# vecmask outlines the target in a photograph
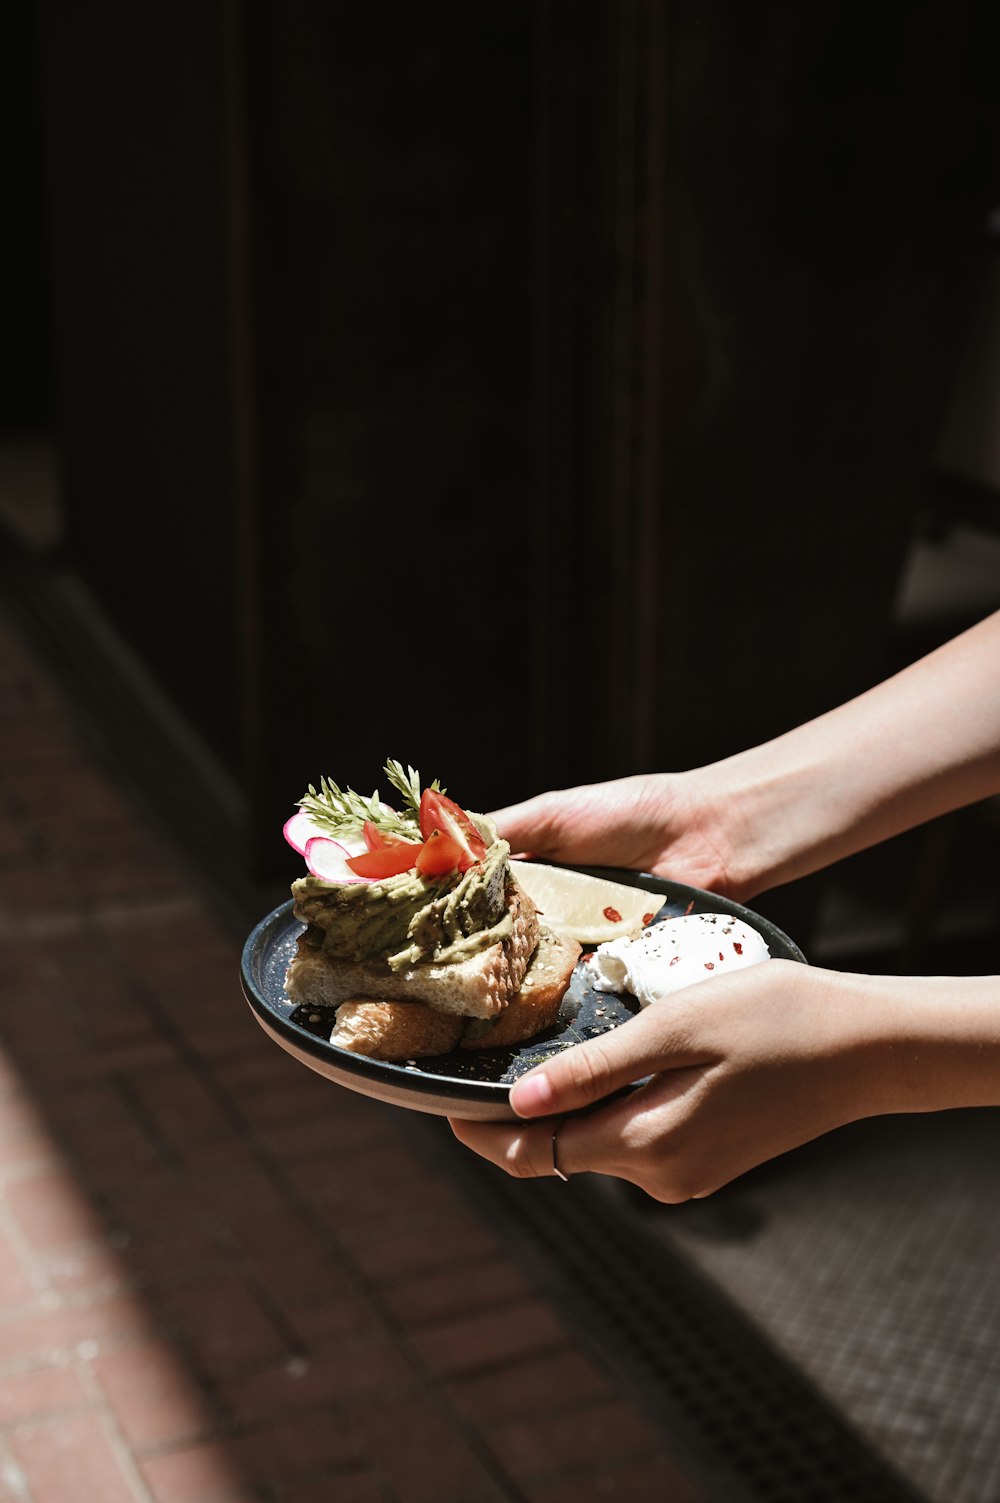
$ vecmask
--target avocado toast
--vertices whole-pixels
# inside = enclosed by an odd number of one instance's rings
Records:
[[[286,839],[305,856],[308,872],[292,884],[295,914],[305,924],[284,987],[292,1001],[331,1011],[331,1043],[382,1060],[403,1060],[465,1048],[492,1048],[522,1042],[554,1024],[581,948],[548,932],[511,872],[509,847],[487,817],[467,814],[435,783],[422,791],[416,771],[388,761],[385,772],[398,797],[398,809],[383,803],[377,792],[369,800],[324,780],[318,791],[312,787],[285,828]]]

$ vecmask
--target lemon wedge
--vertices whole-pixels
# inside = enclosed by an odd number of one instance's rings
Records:
[[[596,944],[637,933],[657,914],[664,900],[661,895],[569,869],[513,859],[510,864],[518,884],[539,910],[545,926],[559,935],[579,942]]]

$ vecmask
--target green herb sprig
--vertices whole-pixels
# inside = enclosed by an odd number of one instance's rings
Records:
[[[393,759],[388,759],[383,770],[390,783],[400,794],[407,809],[411,811],[415,819],[418,815],[421,798],[421,786],[419,773],[408,765],[404,771],[403,765]],[[444,789],[436,777],[429,786],[434,791],[445,793]]]
[[[404,809],[396,812],[382,802],[377,788],[369,799],[349,788],[343,789],[335,782],[323,777],[318,790],[310,784],[307,792],[299,801],[299,806],[311,815],[316,824],[334,837],[356,835],[367,819],[380,831],[408,838],[420,837],[418,817],[421,794],[420,776],[414,769],[390,758],[384,768],[385,776],[402,797]],[[436,778],[429,786],[434,790],[444,792]]]

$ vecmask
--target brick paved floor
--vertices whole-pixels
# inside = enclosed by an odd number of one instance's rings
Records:
[[[485,1221],[407,1140],[405,1115],[332,1087],[276,1050],[256,1028],[237,988],[237,951],[153,830],[144,827],[86,750],[58,693],[17,636],[0,623],[0,1498],[39,1503],[229,1503],[238,1499],[347,1503],[587,1503],[587,1499],[697,1503],[703,1499],[626,1396],[615,1388],[507,1256]]]

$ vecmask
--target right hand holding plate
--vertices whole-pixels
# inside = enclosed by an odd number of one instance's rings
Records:
[[[463,1143],[518,1178],[553,1174],[553,1119],[590,1107],[636,1080],[652,1077],[646,1084],[580,1116],[568,1117],[559,1129],[559,1166],[565,1174],[593,1171],[626,1179],[664,1203],[706,1196],[750,1168],[838,1126],[886,1108],[870,1057],[875,1038],[860,978],[773,960],[688,988],[654,1004],[617,1029],[568,1050],[523,1076],[511,1090],[511,1105],[525,1121],[515,1126],[452,1121],[453,1131]]]

